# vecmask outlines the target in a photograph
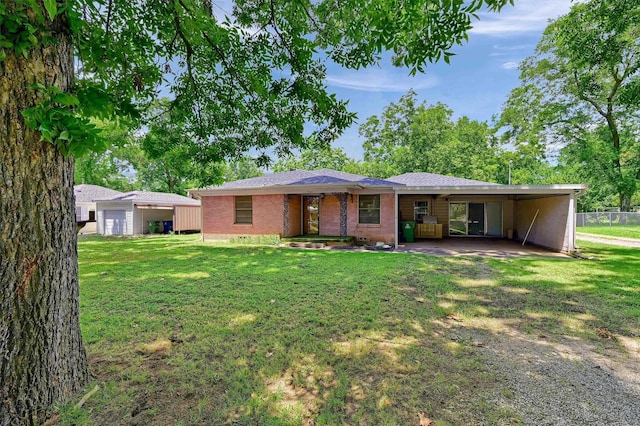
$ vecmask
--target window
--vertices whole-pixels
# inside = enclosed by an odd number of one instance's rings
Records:
[[[359,224],[380,224],[380,195],[359,195]]]
[[[424,218],[429,215],[429,201],[414,201],[414,220],[418,223],[424,223]]]
[[[235,224],[252,224],[252,196],[235,196]]]

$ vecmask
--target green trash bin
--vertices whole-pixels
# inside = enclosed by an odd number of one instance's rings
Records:
[[[159,223],[156,221],[149,221],[148,224],[149,233],[152,234],[154,234],[158,232],[160,227],[159,228]]]
[[[414,241],[415,229],[416,222],[414,221],[404,221],[402,222],[401,223],[402,227],[403,235],[407,243],[413,243]]]

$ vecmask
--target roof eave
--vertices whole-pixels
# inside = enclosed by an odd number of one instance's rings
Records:
[[[189,195],[199,198],[203,196],[225,195],[246,194],[266,195],[270,194],[315,193],[340,192],[368,192],[372,191],[383,192],[393,192],[397,186],[391,185],[369,185],[358,182],[342,182],[334,184],[316,184],[294,185],[278,185],[259,187],[235,188],[224,188],[192,189],[187,191]]]
[[[416,186],[396,187],[395,191],[400,194],[406,193],[439,194],[445,193],[450,194],[473,194],[484,195],[507,194],[565,194],[578,193],[580,194],[586,190],[586,185],[580,184],[562,184],[558,185],[495,185],[451,186]]]

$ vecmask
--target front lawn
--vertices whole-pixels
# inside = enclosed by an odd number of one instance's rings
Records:
[[[591,245],[582,249],[603,259],[595,262],[556,258],[488,260],[476,258],[449,258],[395,253],[281,249],[272,247],[228,246],[200,243],[195,236],[163,236],[132,239],[85,238],[79,242],[82,329],[92,371],[101,389],[80,409],[61,407],[61,424],[233,424],[250,425],[353,424],[380,425],[418,424],[420,415],[434,419],[435,425],[466,424],[519,424],[520,416],[493,402],[507,393],[499,377],[484,364],[473,343],[453,332],[451,325],[462,324],[488,332],[500,322],[532,335],[543,333],[552,339],[554,335],[567,334],[610,346],[611,340],[601,342],[601,330],[627,335],[638,332],[640,312],[638,271],[640,260],[630,249]]]
[[[575,230],[578,232],[608,236],[640,239],[640,226],[587,226],[585,227],[579,227]]]

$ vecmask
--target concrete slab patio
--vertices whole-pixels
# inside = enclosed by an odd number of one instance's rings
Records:
[[[570,258],[567,254],[556,252],[539,247],[526,244],[522,246],[522,242],[493,238],[447,238],[440,240],[422,240],[412,243],[406,243],[400,244],[395,251],[401,252],[418,253],[442,256],[475,256],[499,258],[528,257],[553,257]]]

